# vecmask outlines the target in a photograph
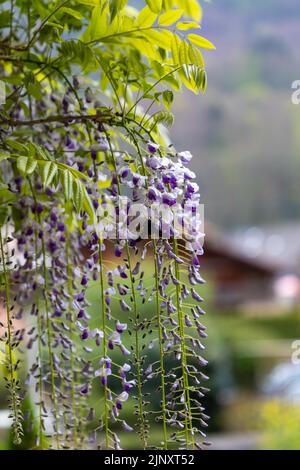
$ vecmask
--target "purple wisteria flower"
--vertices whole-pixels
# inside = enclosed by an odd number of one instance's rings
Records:
[[[149,153],[153,154],[156,153],[159,148],[159,145],[152,142],[149,142],[147,147],[149,152]]]

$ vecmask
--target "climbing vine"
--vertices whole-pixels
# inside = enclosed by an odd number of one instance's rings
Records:
[[[197,449],[207,444],[205,430],[208,418],[201,400],[207,392],[202,339],[206,337],[205,327],[199,320],[204,313],[198,288],[204,282],[199,272],[203,238],[201,222],[193,217],[199,204],[199,190],[194,173],[187,167],[193,155],[172,146],[167,131],[174,121],[171,109],[175,93],[185,87],[197,94],[205,91],[207,80],[202,52],[215,46],[198,32],[202,19],[202,10],[197,0],[147,0],[139,11],[126,0],[76,0],[54,1],[32,0],[0,0],[0,79],[6,92],[0,106],[0,275],[1,285],[0,336],[1,380],[5,384],[15,445],[20,445],[24,434],[30,429],[34,449],[121,449],[125,431],[138,434],[140,448]],[[151,433],[153,427],[160,428],[160,441],[154,443]],[[25,397],[31,404],[30,409],[24,410]],[[163,218],[156,213],[157,209],[165,211]],[[141,236],[142,225],[148,236]],[[142,222],[140,211],[147,213]],[[139,213],[132,211],[138,203]],[[148,217],[154,211],[157,217]]]

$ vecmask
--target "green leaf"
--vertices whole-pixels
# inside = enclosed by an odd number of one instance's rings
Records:
[[[10,154],[8,153],[2,152],[1,150],[0,155],[0,162],[5,160],[9,158],[10,156]]]
[[[210,41],[203,37],[196,34],[190,33],[192,34],[188,34],[187,38],[194,44],[201,48],[208,49],[215,49],[215,46]]]
[[[172,113],[164,111],[161,111],[155,115],[155,121],[157,124],[159,123],[169,128],[174,124],[174,116]]]
[[[92,223],[94,223],[96,219],[93,205],[84,185],[79,178],[83,176],[81,173],[74,169],[66,166],[68,165],[59,164],[61,168],[60,173],[60,181],[62,185],[65,198],[68,201],[72,200],[73,203],[77,212],[80,212],[82,209],[86,211],[89,216]]]
[[[69,61],[72,61],[81,64],[84,68],[89,65],[95,60],[95,56],[93,51],[90,46],[86,45],[82,41],[78,40],[68,40],[70,41],[65,41],[61,44],[60,49],[60,53],[63,58],[67,57]]]
[[[162,0],[146,0],[146,2],[151,10],[155,13],[160,13],[162,10]]]
[[[110,5],[110,10],[111,22],[113,21],[117,14],[123,10],[127,3],[127,0],[111,0]]]
[[[54,160],[53,154],[52,156],[49,151],[44,147],[42,147],[34,143],[32,144],[35,146],[38,157],[43,160]]]
[[[0,14],[0,28],[7,27],[8,23],[9,25],[10,17],[10,13],[9,8],[8,10],[2,11]]]
[[[179,20],[183,13],[183,10],[181,9],[174,9],[169,11],[168,11],[161,15],[158,20],[158,24],[162,26],[169,26]]]
[[[58,169],[57,164],[53,162],[49,161],[47,161],[43,164],[42,173],[42,180],[45,187],[49,186],[52,183],[53,179],[57,173]]]
[[[37,161],[34,159],[30,157],[21,156],[17,158],[17,167],[20,171],[22,173],[25,175],[30,175],[35,169],[37,165]]]
[[[96,220],[94,208],[91,200],[88,194],[84,185],[82,183],[83,197],[83,208],[89,216],[92,223],[95,223],[95,219]]]
[[[22,218],[21,209],[17,208],[16,206],[12,206],[11,211],[12,218],[14,225],[16,231],[19,231],[21,229],[23,220]]]
[[[84,197],[84,192],[82,187],[82,183],[79,180],[73,179],[73,186],[72,184],[73,190],[73,202],[77,212],[80,212],[82,208]]]
[[[169,110],[172,104],[174,99],[174,95],[172,91],[168,90],[167,90],[162,93],[163,101],[164,104],[167,109]]]
[[[28,93],[33,97],[38,100],[41,100],[43,97],[43,92],[42,88],[40,84],[36,79],[33,83],[29,83],[27,86]]]
[[[71,200],[73,193],[73,179],[72,175],[69,171],[65,170],[60,172],[60,181],[62,185],[64,196],[67,201]]]
[[[28,148],[23,144],[22,143],[12,139],[7,139],[6,142],[6,144],[10,146],[13,149],[26,154],[28,153]]]
[[[8,207],[6,206],[0,206],[0,226],[3,226],[6,222],[6,221],[8,214]]]
[[[201,79],[202,77],[201,89],[204,93],[207,87],[207,74],[205,70],[202,70],[201,73],[202,75]]]

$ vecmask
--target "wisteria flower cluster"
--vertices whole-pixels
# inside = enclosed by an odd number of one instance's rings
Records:
[[[168,140],[165,127],[173,120],[169,110],[174,93],[166,87],[178,88],[181,82],[196,92],[205,88],[206,78],[200,48],[213,48],[209,41],[191,32],[187,37],[170,30],[169,26],[184,32],[190,27],[183,15],[192,15],[191,27],[196,29],[201,10],[196,1],[187,11],[181,1],[164,1],[159,9],[150,0],[140,13],[122,1],[101,2],[93,7],[87,2],[51,2],[39,7],[17,0],[11,2],[10,24],[0,32],[0,67],[6,87],[6,102],[0,106],[0,250],[1,270],[0,351],[5,367],[3,379],[7,392],[14,444],[20,447],[25,433],[31,436],[31,449],[121,449],[124,432],[137,433],[141,447],[196,449],[208,444],[206,438],[207,416],[202,402],[207,390],[206,360],[203,356],[206,329],[201,320],[204,313],[199,289],[204,282],[201,276],[199,258],[203,252],[203,219],[198,217],[200,196],[195,174],[188,167],[193,155],[187,151],[176,151]],[[161,442],[153,444],[151,437],[151,426],[161,429]],[[171,51],[165,41],[167,36],[173,45]],[[151,114],[152,106],[160,109]],[[62,35],[68,29],[68,39]]]

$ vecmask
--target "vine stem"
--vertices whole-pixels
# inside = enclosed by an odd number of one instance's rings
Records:
[[[9,40],[9,44],[11,48],[12,39],[13,37],[13,25],[14,7],[14,0],[11,0],[10,3],[10,27]]]
[[[71,2],[69,1],[71,0],[65,0],[64,2],[59,5],[52,11],[49,14],[43,21],[37,30],[33,33],[32,37],[25,48],[25,50],[30,48],[32,44],[33,44],[35,39],[47,23],[51,17],[57,13],[63,6]]]
[[[48,298],[47,299],[48,291],[47,271],[46,262],[46,255],[45,244],[42,239],[42,246],[43,262],[42,260],[43,268],[43,272],[44,280],[45,284],[44,295],[46,315],[47,335],[48,351],[51,376],[52,400],[53,400],[54,412],[56,441],[57,449],[61,448],[60,447],[59,442],[59,429],[58,412],[56,396],[55,383],[55,376],[53,358],[53,353],[51,343],[51,328],[49,311]]]
[[[53,354],[51,342],[51,328],[49,311],[48,298],[48,281],[46,261],[46,251],[44,239],[42,237],[42,265],[44,281],[44,296],[46,316],[47,342],[50,369],[51,381],[51,392],[54,410],[55,428],[57,450],[60,448],[59,439],[59,429],[58,410],[56,397],[55,380],[55,375],[53,359]],[[31,181],[29,179],[29,184],[35,204],[37,204],[37,201],[34,189]],[[41,221],[39,214],[38,214],[38,221],[40,225]]]
[[[189,384],[187,368],[187,359],[185,343],[185,335],[183,314],[181,305],[180,296],[181,285],[180,280],[180,272],[179,267],[177,263],[175,263],[175,274],[176,278],[179,283],[176,287],[176,303],[181,343],[181,364],[183,383],[185,401],[184,399],[185,413],[185,436],[187,449],[189,449],[189,435],[191,432],[191,437],[192,449],[194,449],[195,444],[192,429],[192,417],[190,397],[189,388]],[[177,241],[178,240],[174,239],[174,252],[177,257],[178,255],[178,246]]]
[[[161,381],[162,395],[162,402],[163,430],[164,440],[163,449],[167,450],[168,446],[167,441],[167,433],[166,410],[166,404],[165,381],[164,354],[163,347],[163,337],[161,323],[160,303],[159,294],[159,274],[158,265],[157,244],[154,238],[153,243],[154,258],[155,276],[156,304],[156,314],[158,326],[159,343],[160,357]],[[133,132],[124,124],[124,127],[127,131],[132,137],[139,156],[140,163],[142,168],[142,172],[143,176],[146,176],[146,171],[139,144]],[[146,179],[146,188],[148,188],[148,183]]]
[[[18,426],[19,417],[18,413],[17,398],[17,393],[15,387],[14,364],[11,341],[12,339],[12,329],[10,311],[10,290],[6,267],[5,264],[5,257],[1,226],[0,229],[0,244],[3,272],[5,287],[6,309],[7,331],[7,338],[8,360],[8,369],[10,380],[11,391],[12,407],[14,422],[13,428],[14,430],[14,435],[16,443],[19,443]]]
[[[107,354],[107,345],[106,322],[105,304],[104,291],[104,278],[103,273],[104,265],[103,261],[102,248],[103,240],[101,236],[99,238],[99,267],[100,293],[101,297],[102,319],[103,341],[103,357],[105,358]],[[109,421],[108,398],[108,392],[107,385],[105,382],[104,387],[104,418],[105,440],[105,446],[108,451],[109,448]],[[98,179],[98,171],[95,159],[93,161],[94,177],[94,182],[97,183]],[[92,140],[90,129],[86,123],[86,129],[91,146]],[[99,222],[99,216],[98,219]]]
[[[42,354],[42,344],[41,340],[42,334],[42,328],[43,324],[41,316],[39,294],[37,286],[38,286],[38,235],[36,227],[34,233],[35,255],[35,273],[36,287],[35,300],[37,312],[37,319],[38,341],[38,353],[39,375],[38,388],[39,386],[39,447],[43,450],[43,443],[44,439],[43,432],[43,411],[42,407],[43,399],[43,382],[42,377],[43,373]],[[27,8],[27,33],[28,41],[30,38],[30,29],[31,25],[30,16],[30,11],[31,3],[32,2],[28,1]],[[30,95],[28,95],[30,120],[32,118],[32,100]],[[28,58],[30,54],[30,49],[28,49]]]
[[[162,408],[163,424],[164,444],[163,449],[166,450],[168,449],[167,438],[167,433],[166,410],[166,404],[165,381],[164,356],[163,345],[163,339],[161,323],[160,305],[159,298],[159,277],[157,255],[157,249],[155,240],[153,240],[154,259],[155,271],[155,277],[156,299],[156,311],[158,326],[159,343],[160,357],[161,379],[162,397]]]
[[[103,356],[105,359],[107,352],[106,324],[105,302],[104,297],[104,286],[103,267],[102,244],[102,239],[100,236],[99,243],[99,268],[100,274],[99,272],[100,286],[101,296],[102,318],[103,342]],[[108,410],[108,394],[107,385],[105,382],[104,389],[104,417],[105,439],[105,443],[106,449],[109,449],[109,433]]]
[[[43,420],[42,413],[43,391],[42,368],[42,345],[41,341],[42,333],[42,321],[40,307],[39,295],[37,287],[38,283],[38,247],[37,230],[35,228],[35,266],[36,288],[36,293],[35,297],[36,301],[37,317],[38,339],[38,345],[39,377],[39,435],[39,447],[43,448]]]
[[[70,235],[68,232],[66,243],[66,262],[67,266],[68,288],[68,293],[70,297],[69,307],[70,311],[69,310],[70,320],[69,324],[70,332],[70,339],[71,343],[70,350],[70,358],[71,380],[71,397],[73,417],[74,422],[73,435],[73,440],[76,449],[77,443],[77,429],[78,425],[77,414],[75,388],[76,383],[75,378],[75,371],[74,348],[74,314],[72,302],[73,296],[73,288],[72,283],[73,281],[72,270],[70,262]]]
[[[134,313],[135,333],[135,354],[136,364],[137,382],[138,404],[139,421],[141,434],[141,439],[143,444],[143,448],[146,449],[147,447],[147,442],[143,409],[142,381],[141,378],[141,365],[140,352],[139,337],[138,324],[139,316],[137,308],[136,294],[135,293],[134,278],[132,274],[132,268],[131,257],[129,247],[128,240],[125,240],[125,246],[128,264],[132,296],[132,301]],[[119,197],[121,194],[121,190],[119,181],[117,173],[117,167],[114,153],[111,144],[110,137],[105,129],[105,134],[108,141],[114,169],[116,175],[118,191]]]
[[[138,325],[139,315],[137,309],[137,304],[135,292],[134,282],[134,278],[132,274],[132,268],[130,252],[128,242],[126,239],[126,251],[128,264],[129,268],[131,287],[133,303],[134,312],[135,330],[135,350],[137,373],[137,380],[138,402],[139,415],[141,434],[141,438],[143,443],[144,451],[147,447],[147,442],[145,428],[145,423],[143,411],[142,381],[141,378],[141,360],[140,355],[139,334],[139,330]]]
[[[127,112],[127,114],[130,114],[135,107],[143,100],[145,96],[159,84],[164,80],[164,79],[180,70],[183,66],[179,66],[167,73],[151,85],[137,100]]]
[[[16,120],[8,118],[0,121],[0,125],[8,125],[12,127],[32,126],[35,125],[53,123],[62,123],[83,122],[87,122],[89,121],[98,123],[103,122],[111,121],[114,116],[111,114],[102,114],[100,115],[97,114],[93,115],[54,115],[44,118],[25,120]],[[0,58],[1,61],[1,55]]]

